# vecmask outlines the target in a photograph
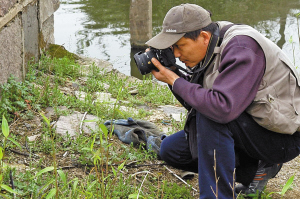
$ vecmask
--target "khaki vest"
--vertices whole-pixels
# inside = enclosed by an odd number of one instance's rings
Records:
[[[219,73],[218,68],[219,68],[221,55],[228,42],[236,35],[245,35],[251,37],[258,42],[264,52],[266,60],[266,69],[261,83],[259,89],[253,102],[246,110],[254,119],[258,124],[269,130],[280,133],[287,134],[292,134],[300,130],[300,79],[298,73],[293,65],[279,47],[250,26],[244,25],[234,25],[227,30],[224,36],[223,41],[220,47],[215,47],[214,51],[217,55],[212,63],[208,67],[204,76],[204,80],[203,84],[204,88],[211,88],[215,80]],[[220,28],[220,29],[226,25],[230,24],[230,22],[226,22],[217,22]]]

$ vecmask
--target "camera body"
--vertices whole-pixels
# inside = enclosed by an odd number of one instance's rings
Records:
[[[134,57],[135,62],[141,74],[144,75],[149,73],[153,70],[159,71],[158,70],[153,64],[151,61],[151,60],[153,57],[157,59],[162,65],[168,68],[176,65],[176,61],[175,57],[171,48],[163,49],[158,49],[151,47],[150,46],[150,50],[146,52],[143,52],[141,51],[135,54]]]

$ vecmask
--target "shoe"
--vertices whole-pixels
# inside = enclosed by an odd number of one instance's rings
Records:
[[[160,147],[162,141],[159,137],[149,136],[147,140],[146,147],[148,151],[153,152],[156,154],[157,154],[158,158],[160,159],[159,155]]]
[[[167,136],[163,134],[161,137],[153,136],[149,136],[147,140],[146,147],[148,151],[153,152],[156,154],[158,159],[162,159],[161,158],[159,155],[160,151],[160,147],[162,140]]]
[[[238,194],[242,194],[250,196],[256,196],[261,194],[267,184],[268,180],[275,177],[280,170],[283,164],[282,163],[280,164],[269,165],[262,163],[260,163],[259,169],[258,169],[254,178],[252,182],[247,186],[240,184],[235,187],[235,193]]]
[[[195,174],[194,172],[186,171],[182,170],[180,173],[180,177],[185,180],[189,180],[193,178],[194,178]]]

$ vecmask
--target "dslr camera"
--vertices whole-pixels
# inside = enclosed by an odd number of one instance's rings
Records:
[[[140,73],[143,75],[150,73],[153,69],[154,70],[158,71],[159,70],[155,67],[151,61],[151,60],[153,57],[157,59],[164,67],[168,68],[172,66],[176,66],[176,61],[175,57],[171,48],[163,49],[155,49],[157,48],[150,47],[150,50],[146,52],[143,52],[141,51],[135,54],[134,57],[135,62],[138,68]]]

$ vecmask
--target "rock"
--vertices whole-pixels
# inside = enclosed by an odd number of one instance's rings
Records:
[[[25,123],[24,122],[25,127],[29,129],[31,128],[31,124]]]
[[[111,86],[105,83],[103,85],[105,90],[108,90],[109,88]]]
[[[170,116],[176,121],[180,122],[181,121],[185,118],[186,113],[186,109],[183,107],[179,107],[168,105],[164,105],[166,106],[159,106],[159,109],[165,113],[166,114]]]
[[[30,136],[28,137],[28,141],[32,141],[31,142],[36,140],[37,138],[41,136],[41,134],[37,134],[37,135]]]
[[[116,101],[116,99],[112,98],[110,93],[100,92],[96,92],[95,95],[97,99],[95,100],[98,102],[106,102],[110,104],[114,104]]]
[[[72,83],[72,87],[76,90],[78,90],[80,86],[78,83]]]
[[[55,111],[53,107],[47,107],[45,110],[45,114],[44,114],[47,118],[51,118],[52,116],[56,115]],[[64,111],[69,109],[65,106],[60,106],[57,108],[61,111]]]
[[[103,70],[102,72],[103,74],[114,71],[113,66],[110,62],[107,61],[94,58],[85,57],[83,56],[79,56],[80,58],[81,59],[77,62],[81,65],[85,66],[85,67],[87,71],[84,72],[88,73],[89,71],[89,67],[93,65],[97,67],[98,68]]]
[[[84,101],[87,94],[85,92],[79,91],[75,91],[74,93],[76,98],[81,100]]]
[[[129,94],[134,95],[138,94],[138,90],[136,89],[129,91]]]
[[[80,124],[84,115],[84,114],[81,113],[76,111],[72,114],[67,116],[60,116],[54,127],[56,129],[56,133],[61,135],[66,137],[67,133],[72,137],[74,137],[80,133]],[[84,119],[85,120],[95,120],[95,122],[83,122],[82,126],[82,130],[84,133],[88,133],[88,134],[94,131],[98,130],[98,126],[96,122],[97,119],[99,119],[95,116],[91,115],[86,115]]]

